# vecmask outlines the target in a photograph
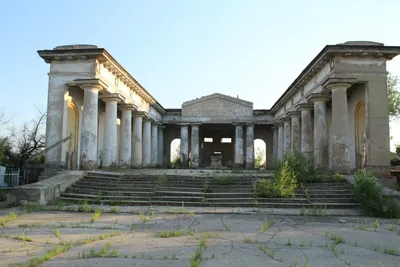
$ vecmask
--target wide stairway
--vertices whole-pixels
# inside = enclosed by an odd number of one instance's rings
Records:
[[[89,172],[87,176],[79,180],[64,192],[59,199],[67,202],[80,203],[84,201],[94,204],[125,205],[181,206],[236,207],[293,208],[357,208],[358,205],[354,198],[351,185],[344,182],[327,181],[319,183],[306,184],[298,188],[295,198],[257,198],[254,194],[254,184],[257,179],[271,177],[270,173],[260,175],[254,172],[239,174],[215,172],[192,174],[158,174],[144,175],[103,173]]]

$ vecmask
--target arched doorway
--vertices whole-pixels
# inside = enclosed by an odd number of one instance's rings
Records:
[[[267,166],[267,156],[266,158],[267,153],[266,148],[266,144],[264,140],[260,139],[255,139],[254,142],[254,160],[255,168],[266,168]]]
[[[355,149],[356,157],[356,168],[361,168],[362,166],[362,162],[363,136],[366,131],[366,118],[365,105],[364,101],[362,101],[357,104],[355,112],[355,139],[356,151]]]
[[[70,151],[69,150],[69,146],[70,146],[69,142],[66,143],[67,159],[71,156],[71,168],[73,169],[77,169],[77,158],[78,144],[79,114],[78,110],[75,104],[71,101],[68,102],[67,123],[67,136],[69,136],[71,132],[72,133],[72,137]]]
[[[170,146],[170,163],[172,168],[178,167],[180,163],[180,144],[181,140],[178,138],[176,138],[172,140]]]

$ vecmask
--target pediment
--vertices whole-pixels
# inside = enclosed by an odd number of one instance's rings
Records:
[[[222,118],[251,117],[253,114],[253,104],[254,103],[230,96],[216,93],[210,95],[182,103],[182,116],[185,117],[224,117]]]

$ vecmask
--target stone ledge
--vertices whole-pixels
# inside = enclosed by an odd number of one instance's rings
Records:
[[[19,202],[23,201],[32,202],[37,204],[44,205],[52,201],[56,198],[60,196],[64,191],[74,183],[80,179],[83,178],[86,173],[83,171],[65,171],[45,180],[36,183],[30,184],[25,185],[13,188],[9,194],[8,198],[8,202]]]

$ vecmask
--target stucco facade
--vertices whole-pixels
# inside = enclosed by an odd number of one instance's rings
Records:
[[[297,150],[314,158],[315,166],[331,168],[335,171],[343,173],[365,166],[377,174],[388,174],[390,165],[389,144],[389,129],[386,61],[400,54],[400,47],[388,46],[373,42],[347,42],[342,44],[328,45],[315,57],[270,109],[254,110],[252,102],[217,93],[184,102],[181,109],[166,109],[124,69],[105,49],[90,45],[59,46],[51,50],[39,50],[39,54],[50,66],[48,92],[48,102],[46,136],[46,148],[51,146],[72,133],[74,145],[58,146],[46,152],[46,164],[66,167],[68,159],[72,160],[72,168],[92,169],[100,167],[147,167],[168,166],[170,159],[170,142],[178,137],[181,141],[180,154],[182,167],[208,167],[214,164],[227,167],[254,168],[254,139],[261,139],[266,143],[267,167],[273,168],[273,158],[281,159],[285,152]],[[364,135],[366,142],[361,141]]]

